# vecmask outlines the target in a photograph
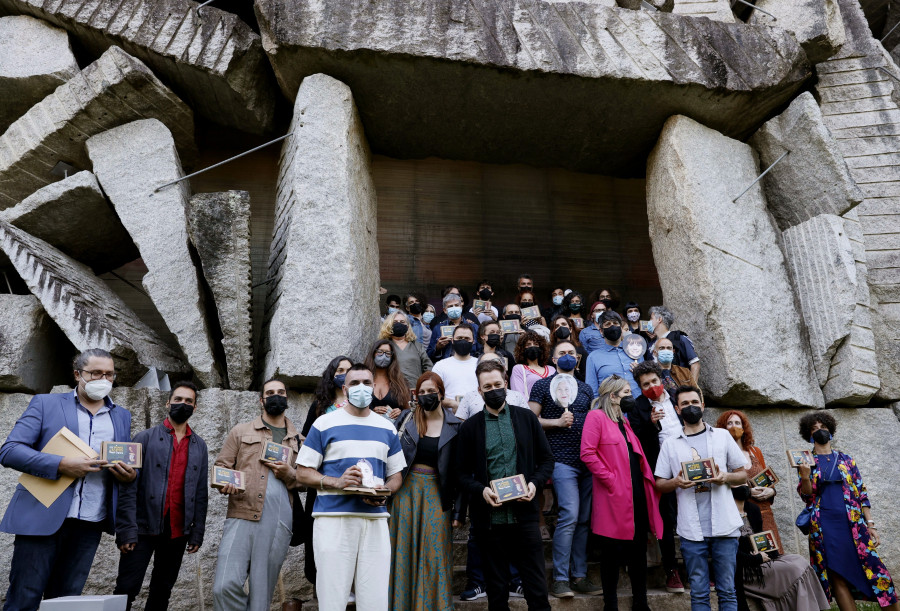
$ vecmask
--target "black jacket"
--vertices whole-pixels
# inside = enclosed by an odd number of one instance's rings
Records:
[[[554,456],[538,419],[530,409],[507,405],[516,441],[517,472],[523,475],[527,482],[535,485],[537,493],[530,503],[511,501],[517,522],[537,522],[540,516],[540,493],[544,485],[552,475],[554,464]],[[472,524],[477,528],[490,528],[490,509],[483,497],[483,489],[489,486],[487,471],[485,419],[483,410],[465,421],[460,428],[457,445],[459,484],[462,490],[468,493]]]
[[[659,429],[656,424],[651,421],[652,405],[649,399],[645,395],[641,395],[635,398],[636,408],[634,412],[628,414],[628,420],[640,442],[645,455],[650,466],[651,470],[655,471],[660,449],[659,439],[658,435]]]
[[[438,443],[438,479],[442,509],[447,511],[453,508],[456,499],[457,481],[457,474],[455,456],[458,434],[462,421],[457,418],[450,411],[444,409],[444,423]],[[411,416],[398,433],[406,462],[406,466],[402,472],[402,478],[405,479],[415,458],[419,438],[419,434],[414,420]],[[404,409],[396,421],[398,427],[407,420],[407,416],[411,413],[409,409]]]
[[[170,460],[173,450],[172,436],[162,423],[133,436],[133,441],[142,444],[142,468],[138,470],[138,476],[133,485],[120,487],[119,498],[119,508],[116,514],[116,545],[138,542],[138,535],[158,535],[162,533]],[[184,487],[185,499],[185,516],[184,533],[188,538],[188,545],[202,545],[204,536],[208,501],[208,454],[206,442],[192,429],[189,441]]]

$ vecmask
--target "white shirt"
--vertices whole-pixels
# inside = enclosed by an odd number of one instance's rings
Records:
[[[471,356],[464,360],[453,357],[443,358],[435,364],[432,371],[441,377],[445,388],[445,397],[451,399],[465,395],[478,387],[475,372],[477,364],[477,359]]]
[[[711,484],[711,520],[713,537],[737,536],[743,523],[728,485]],[[727,430],[714,428],[705,423],[708,444],[711,449],[711,456],[715,461],[718,468],[733,471],[739,468],[749,468],[750,466],[738,445]],[[692,455],[690,438],[685,435],[683,429],[678,434],[667,438],[661,447],[655,472],[656,477],[664,479],[672,479],[682,470],[681,463],[695,459]],[[678,505],[677,532],[680,537],[692,541],[704,541],[694,488],[683,489],[677,487],[676,492]]]
[[[668,393],[664,393],[664,400],[658,401],[651,401],[651,406],[654,412],[661,408],[666,416],[659,421],[661,428],[658,434],[659,445],[662,445],[666,438],[677,435],[682,429],[682,425],[670,399]]]
[[[457,418],[464,420],[469,418],[484,409],[484,401],[477,389],[466,394],[460,402],[455,414]],[[525,396],[517,391],[507,390],[506,402],[510,405],[528,409],[528,402]]]

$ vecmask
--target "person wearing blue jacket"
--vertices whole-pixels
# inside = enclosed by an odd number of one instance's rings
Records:
[[[154,563],[144,611],[165,611],[180,570],[185,551],[196,554],[203,542],[208,501],[208,454],[206,442],[187,423],[197,406],[197,388],[192,382],[182,381],[173,385],[166,403],[167,416],[161,423],[134,436],[134,441],[142,444],[142,466],[135,484],[122,489],[116,520],[116,541],[121,553],[114,593],[128,595],[127,607],[129,611],[142,586],[151,557]]]
[[[75,479],[48,508],[18,483],[0,526],[0,531],[15,535],[9,583],[4,610],[29,611],[38,609],[43,598],[81,595],[103,531],[113,535],[120,486],[130,485],[136,477],[136,470],[120,463],[105,469],[106,462],[96,458],[66,458],[39,451],[65,426],[99,454],[102,441],[131,442],[131,412],[113,403],[108,396],[116,375],[113,358],[109,352],[95,348],[80,353],[73,361],[76,389],[70,392],[35,395],[0,449],[0,465],[52,481],[66,475]]]

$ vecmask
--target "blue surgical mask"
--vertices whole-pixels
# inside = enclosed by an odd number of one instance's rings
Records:
[[[647,324],[647,332],[651,334],[654,332],[654,328],[655,328],[652,322],[652,320],[649,320]]]
[[[674,360],[674,351],[667,349],[659,349],[657,356],[657,361],[662,364],[671,364]]]
[[[399,309],[397,308],[392,307],[388,307],[388,315],[394,314],[395,313],[399,311]]]
[[[575,356],[569,354],[565,354],[558,357],[557,362],[557,366],[560,371],[564,371],[566,372],[574,370],[577,364],[577,360]]]
[[[371,386],[367,386],[363,384],[358,384],[349,388],[348,395],[348,399],[351,405],[361,410],[368,408],[372,401],[373,389]]]
[[[552,302],[554,306],[559,306],[562,304],[564,297],[560,295],[557,295],[552,297]]]
[[[462,307],[458,306],[453,306],[448,308],[447,313],[450,320],[456,320],[460,318],[462,314]]]
[[[433,320],[435,315],[434,312],[428,311],[429,312],[425,312],[422,316],[423,321],[427,324],[430,324]]]
[[[334,376],[334,384],[335,388],[339,389],[343,387],[344,386],[346,374],[341,374]]]

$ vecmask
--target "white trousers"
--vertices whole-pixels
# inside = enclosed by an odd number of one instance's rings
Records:
[[[350,516],[316,517],[314,521],[313,542],[316,565],[316,590],[319,611],[345,611],[355,575],[356,608],[360,611],[388,611],[390,570],[392,558],[388,522],[385,518],[374,519]]]

